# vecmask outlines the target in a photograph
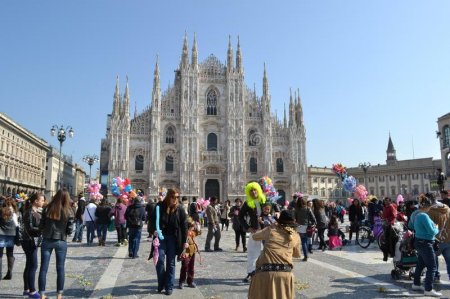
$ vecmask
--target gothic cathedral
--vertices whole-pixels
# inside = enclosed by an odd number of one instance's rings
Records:
[[[123,95],[120,94],[119,78],[116,83],[112,112],[108,117],[106,137],[102,142],[101,177],[108,177],[108,188],[113,177],[129,177],[134,188],[143,189],[147,196],[156,196],[160,187],[179,187],[182,196],[210,197],[215,196],[223,200],[243,196],[245,184],[266,175],[271,178],[280,194],[290,198],[295,191],[307,192],[307,170],[305,146],[305,131],[301,101],[298,94],[290,95],[288,120],[284,111],[283,123],[271,111],[271,98],[266,70],[264,66],[262,97],[257,96],[256,92],[248,88],[244,81],[243,59],[238,38],[235,61],[230,39],[228,46],[226,66],[213,55],[199,64],[196,39],[194,35],[191,57],[189,61],[188,40],[185,35],[179,67],[175,72],[174,84],[162,93],[160,86],[160,71],[157,59],[154,75],[151,105],[139,114],[130,117],[130,99],[128,81]]]

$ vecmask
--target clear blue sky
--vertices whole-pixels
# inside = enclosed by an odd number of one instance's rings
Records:
[[[300,89],[307,133],[307,163],[317,166],[328,166],[339,161],[349,166],[356,166],[359,162],[384,163],[390,131],[399,160],[413,158],[413,143],[415,158],[432,157],[439,158],[439,145],[435,135],[437,118],[450,111],[450,1],[241,1],[109,1],[0,1],[0,111],[57,147],[57,139],[48,135],[52,124],[71,125],[76,132],[75,137],[64,142],[63,151],[82,165],[81,157],[86,154],[100,154],[100,138],[105,136],[106,115],[111,112],[116,75],[120,76],[122,93],[126,74],[129,78],[132,113],[136,102],[138,112],[150,104],[155,58],[159,54],[163,91],[173,79],[173,71],[178,66],[184,32],[187,31],[191,48],[194,31],[197,35],[200,62],[212,53],[225,63],[229,34],[235,51],[238,34],[241,41],[246,83],[251,87],[256,83],[257,94],[261,94],[264,61],[267,67],[273,109],[281,118],[284,102],[288,103],[290,87]]]

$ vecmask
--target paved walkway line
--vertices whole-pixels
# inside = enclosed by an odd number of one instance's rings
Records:
[[[126,256],[128,252],[128,245],[119,247],[105,271],[95,287],[92,296],[94,298],[100,298],[107,295],[110,295],[116,283],[122,268]]]
[[[401,294],[408,297],[423,296],[423,293],[419,292],[410,292],[410,290],[403,288],[393,284],[382,281],[348,270],[335,266],[313,259],[308,258],[308,262],[310,262],[317,265],[342,274],[347,276],[353,278],[360,280],[369,284],[376,285],[383,287],[391,292],[394,292],[400,295]]]

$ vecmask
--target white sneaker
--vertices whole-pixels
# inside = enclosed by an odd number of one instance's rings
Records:
[[[417,291],[423,291],[425,290],[423,286],[419,285],[417,285],[413,284],[412,286],[412,290]]]
[[[425,291],[424,294],[426,296],[437,297],[441,297],[442,295],[443,294],[432,289],[431,291]]]

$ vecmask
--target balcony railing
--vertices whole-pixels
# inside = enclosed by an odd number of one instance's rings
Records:
[[[225,154],[221,151],[203,151],[201,155],[201,158],[202,162],[225,162],[224,155]]]

